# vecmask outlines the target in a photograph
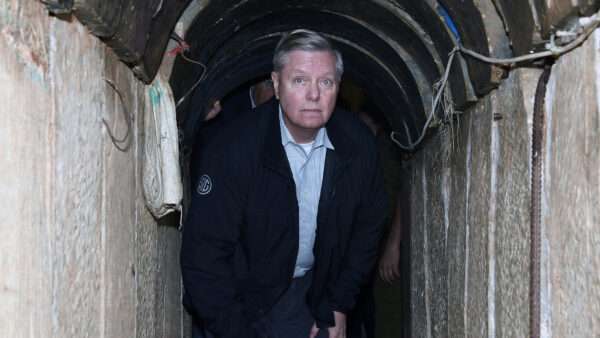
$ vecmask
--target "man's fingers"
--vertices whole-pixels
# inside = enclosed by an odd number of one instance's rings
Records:
[[[396,280],[400,278],[400,271],[398,267],[396,265],[393,270],[393,274],[394,280]]]
[[[386,276],[387,282],[391,284],[394,280],[394,272],[392,267],[388,267],[387,271],[387,275]]]
[[[385,282],[387,282],[387,269],[384,267],[383,267],[380,272],[381,279]]]
[[[315,323],[312,327],[310,333],[309,338],[315,338],[318,333],[319,330]]]
[[[386,269],[386,281],[387,283],[391,283],[393,278],[393,274],[391,268],[388,267],[387,271]]]

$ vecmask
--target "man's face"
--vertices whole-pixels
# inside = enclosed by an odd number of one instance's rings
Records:
[[[288,60],[281,72],[273,72],[272,76],[275,94],[279,98],[284,114],[284,120],[292,135],[298,141],[311,141],[319,129],[327,123],[334,109],[339,87],[335,75],[335,57],[333,53],[322,51],[293,51],[287,54]],[[296,138],[306,138],[308,136],[309,140],[300,140]]]

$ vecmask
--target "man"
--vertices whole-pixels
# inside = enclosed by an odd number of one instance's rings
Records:
[[[354,306],[356,296],[372,270],[376,258],[380,229],[387,203],[373,136],[354,114],[334,109],[343,69],[342,57],[323,36],[309,30],[297,30],[283,36],[275,50],[272,78],[277,98],[232,122],[206,149],[201,159],[199,183],[195,189],[183,235],[181,262],[187,302],[212,334],[219,338],[284,338],[345,337],[346,315]]]

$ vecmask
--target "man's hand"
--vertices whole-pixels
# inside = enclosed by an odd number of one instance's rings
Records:
[[[212,105],[206,115],[204,121],[206,121],[210,120],[214,118],[221,112],[222,108],[220,102],[221,101],[216,100]]]
[[[379,261],[379,266],[378,266],[380,278],[387,283],[391,283],[396,280],[400,277],[399,263],[400,255],[400,249],[399,244],[394,241],[387,242],[387,244],[383,254]]]
[[[346,315],[342,313],[334,311],[335,327],[328,328],[329,338],[346,338]],[[310,334],[309,338],[315,338],[320,330],[314,323],[312,328]]]

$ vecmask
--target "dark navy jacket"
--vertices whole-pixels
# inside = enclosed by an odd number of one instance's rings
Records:
[[[289,285],[292,279],[298,247],[299,227],[298,205],[291,170],[282,144],[278,116],[278,102],[273,100],[245,114],[223,130],[204,151],[201,157],[199,182],[193,193],[190,209],[184,228],[181,256],[181,266],[186,293],[184,301],[217,337],[237,338],[255,337],[251,325],[269,310]],[[307,298],[310,309],[320,328],[334,326],[333,310],[347,313],[353,308],[359,289],[367,280],[375,262],[382,221],[385,215],[387,203],[374,137],[355,115],[341,110],[335,110],[326,126],[328,135],[336,150],[327,150],[322,189],[318,210],[312,285]]]

